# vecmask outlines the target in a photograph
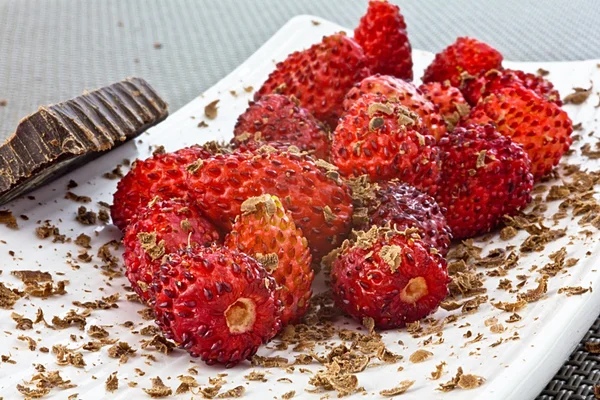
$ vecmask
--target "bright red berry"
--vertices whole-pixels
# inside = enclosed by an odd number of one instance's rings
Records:
[[[524,150],[509,138],[498,133],[492,125],[470,125],[465,128],[458,127],[438,144],[442,153],[442,183],[435,197],[440,206],[446,209],[445,217],[455,239],[462,239],[489,232],[497,226],[505,215],[513,215],[530,203],[533,184],[530,161]]]
[[[220,363],[230,367],[255,354],[259,346],[267,342],[277,334],[281,328],[280,315],[282,306],[276,298],[276,282],[256,260],[245,254],[219,246],[190,248],[168,256],[160,267],[154,278],[156,301],[154,305],[156,321],[167,337],[189,352],[194,357],[199,357],[209,365]]]
[[[315,116],[318,120],[328,123],[333,129],[342,113],[342,103],[346,93],[354,83],[358,82],[370,74],[367,60],[361,47],[352,39],[341,33],[322,38],[322,42],[314,45],[308,49],[290,54],[286,60],[277,64],[276,69],[269,76],[267,80],[255,95],[255,101],[265,94],[278,93],[296,97],[302,106]]]
[[[497,70],[493,69],[478,77],[464,80],[461,89],[467,101],[472,105],[476,105],[480,98],[484,98],[500,89],[511,86],[520,85],[533,91],[541,97],[562,107],[562,101],[558,92],[554,87],[552,83],[540,76],[518,70],[509,70],[511,69]]]
[[[361,204],[362,208],[356,208],[354,222],[357,230],[367,231],[373,226],[383,227],[388,224],[396,230],[403,231],[409,228],[416,228],[423,244],[426,249],[435,248],[443,257],[447,253],[451,243],[452,236],[442,210],[434,199],[430,196],[405,183],[395,180],[377,183],[369,183],[365,176],[355,180],[352,185],[355,203]],[[360,184],[360,188],[355,187]]]
[[[569,148],[572,142],[572,122],[567,113],[555,104],[545,100],[537,95],[532,91],[519,85],[515,85],[498,90],[479,102],[471,111],[465,122],[480,124],[493,123],[501,134],[509,137],[524,148],[531,161],[534,178],[539,179],[550,172],[554,166],[558,164],[562,156]]]
[[[503,58],[502,54],[487,44],[473,38],[465,37],[459,37],[455,42],[436,55],[435,58],[425,71],[422,81],[425,83],[432,82],[444,82],[448,80],[452,86],[460,87],[462,80],[468,76],[475,76],[492,69],[501,69]]]
[[[407,80],[412,80],[413,76],[412,67],[413,66],[411,48],[406,29],[406,24],[398,6],[379,0],[370,0],[367,13],[363,16],[354,32],[354,38],[362,47],[374,73],[390,75]]]
[[[381,75],[374,75],[364,79],[348,92],[344,101],[344,108],[347,112],[357,99],[366,94],[377,94],[386,96],[389,99],[395,98],[402,105],[418,115],[429,132],[438,140],[446,133],[446,126],[436,106],[424,96],[418,88],[413,84],[391,76]]]
[[[313,256],[316,260],[340,244],[350,230],[352,211],[350,189],[340,179],[335,167],[322,160],[315,161],[308,156],[291,152],[279,152],[272,148],[263,148],[253,153],[236,153],[228,155],[218,155],[190,166],[188,180],[195,201],[211,220],[227,231],[231,230],[233,221],[240,212],[242,203],[249,198],[265,194],[271,194],[280,198],[284,208],[290,212],[297,226],[301,228],[309,243]]]
[[[417,235],[409,231],[399,232],[392,229],[374,227],[367,232],[359,231],[355,240],[345,242],[331,264],[331,284],[336,302],[340,308],[361,322],[364,318],[373,318],[376,327],[383,329],[398,328],[419,320],[435,311],[448,292],[447,286],[449,282],[445,260],[439,254],[431,252],[423,246]]]
[[[438,82],[429,82],[431,83],[422,84],[419,88],[426,98],[438,107],[440,113],[446,123],[447,130],[451,132],[461,119],[469,114],[470,110],[469,105],[458,88],[452,86],[447,82],[442,83]]]
[[[332,136],[331,153],[331,160],[339,169],[341,174],[348,177],[355,177],[366,174],[374,181],[388,180],[394,178],[413,185],[428,193],[435,192],[439,179],[439,154],[434,139],[423,126],[420,118],[393,98],[387,98],[381,95],[368,94],[357,99],[340,121]]]
[[[235,127],[233,143],[245,142],[249,139],[269,143],[275,141],[286,142],[297,147],[302,151],[310,151],[316,158],[327,159],[329,146],[327,134],[321,125],[308,111],[285,96],[277,94],[263,96],[255,102],[251,102],[247,110],[239,117]]]
[[[152,287],[151,289],[152,275],[158,268],[164,256],[189,246],[203,246],[221,242],[221,237],[215,226],[204,217],[199,209],[194,205],[181,199],[161,200],[156,199],[140,212],[126,229],[123,241],[125,250],[123,256],[126,268],[126,274],[133,288],[143,301],[148,302],[153,300]]]
[[[278,297],[284,306],[281,321],[283,325],[296,322],[306,313],[312,293],[311,286],[314,275],[311,265],[312,258],[308,247],[308,243],[301,230],[297,228],[290,213],[285,210],[280,200],[275,196],[266,194],[248,199],[241,205],[241,214],[237,217],[232,229],[225,239],[225,246],[243,252],[256,258],[272,275],[280,287]]]
[[[118,183],[111,208],[112,221],[120,230],[124,231],[132,218],[139,214],[141,208],[146,206],[150,200],[157,196],[161,199],[182,198],[186,196],[188,190],[185,180],[184,169],[188,164],[198,159],[210,157],[211,153],[202,147],[191,147],[181,149],[172,153],[157,154],[145,160],[137,160],[132,168]]]

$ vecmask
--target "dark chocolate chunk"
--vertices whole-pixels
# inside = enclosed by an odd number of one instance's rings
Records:
[[[0,205],[64,174],[134,137],[166,118],[168,114],[166,102],[161,99],[147,82],[139,78],[129,78],[111,85],[82,95],[71,100],[54,105],[41,107],[37,112],[21,120],[15,132],[0,148]]]

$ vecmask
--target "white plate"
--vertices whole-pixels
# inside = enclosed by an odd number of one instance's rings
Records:
[[[63,377],[77,384],[76,388],[64,391],[54,390],[49,398],[64,398],[76,392],[81,399],[97,399],[106,397],[104,383],[110,373],[117,371],[121,388],[109,397],[117,399],[145,397],[142,388],[150,387],[150,377],[161,376],[166,384],[174,389],[178,386],[177,376],[185,373],[190,366],[199,365],[198,383],[205,385],[209,376],[228,372],[226,390],[241,384],[247,387],[246,398],[272,398],[295,389],[297,398],[320,398],[323,394],[307,394],[309,375],[296,372],[291,376],[278,369],[270,369],[267,383],[253,382],[248,385],[243,377],[252,369],[246,364],[224,371],[219,367],[207,367],[179,350],[166,357],[152,351],[158,361],[148,363],[138,342],[142,338],[117,324],[134,320],[137,329],[150,324],[136,313],[143,307],[121,299],[118,309],[93,311],[87,325],[110,325],[110,336],[130,343],[139,351],[125,364],[119,365],[117,360],[106,357],[106,347],[99,352],[84,352],[85,368],[57,367],[54,355],[31,351],[16,337],[22,333],[38,340],[38,348],[59,343],[74,348],[90,340],[86,333],[75,328],[51,330],[38,323],[31,331],[16,331],[10,316],[12,311],[32,317],[40,306],[49,320],[55,315],[63,316],[72,306],[71,301],[93,300],[115,293],[125,294],[121,288],[128,283],[123,277],[110,281],[91,265],[97,262],[96,251],[101,244],[120,237],[113,226],[84,226],[73,220],[79,204],[63,198],[70,178],[80,183],[74,192],[92,197],[91,209],[98,210],[97,201],[111,202],[117,181],[104,179],[102,175],[124,159],[146,158],[152,145],[164,145],[168,151],[209,140],[229,139],[237,116],[244,110],[251,95],[242,89],[250,85],[258,88],[273,68],[275,60],[282,60],[292,51],[305,48],[319,41],[323,35],[342,30],[339,26],[312,16],[300,16],[291,20],[251,57],[223,80],[139,138],[34,193],[36,200],[20,199],[6,206],[16,215],[27,214],[29,221],[19,220],[20,228],[17,232],[0,225],[0,237],[8,243],[0,245],[1,280],[11,287],[18,288],[22,285],[9,271],[22,269],[50,271],[56,279],[69,279],[68,294],[45,299],[21,299],[13,310],[0,310],[0,354],[9,355],[17,364],[0,363],[0,395],[7,399],[20,398],[15,386],[35,374],[33,364],[43,364],[50,370],[60,369]],[[600,281],[592,260],[600,254],[599,244],[600,233],[593,229],[593,236],[584,241],[576,235],[580,228],[570,217],[558,224],[572,226],[568,236],[547,246],[544,252],[523,256],[518,268],[510,271],[509,279],[524,273],[531,275],[526,288],[535,286],[536,273],[526,271],[534,264],[541,266],[547,263],[549,254],[572,241],[568,248],[568,256],[581,258],[580,262],[566,274],[550,279],[547,298],[531,304],[521,313],[523,320],[516,324],[503,324],[509,329],[501,334],[492,334],[483,321],[494,316],[502,323],[509,315],[486,303],[474,314],[443,329],[444,344],[425,346],[434,354],[433,358],[421,364],[410,364],[407,357],[423,345],[423,339],[414,339],[405,331],[390,331],[382,335],[390,350],[404,355],[404,371],[397,372],[398,365],[385,365],[369,368],[358,375],[359,385],[364,386],[369,396],[378,397],[379,390],[393,387],[402,380],[416,380],[415,385],[402,397],[408,399],[532,399],[539,393],[574,348],[598,314],[600,302]],[[600,76],[595,61],[561,63],[506,63],[507,66],[533,72],[541,67],[550,71],[549,77],[564,96],[574,86],[587,87],[591,79],[600,86]],[[67,251],[77,256],[78,248],[73,244],[53,244],[49,238],[42,242],[34,234],[37,220],[50,220],[60,228],[60,232],[73,239],[82,232],[92,236],[94,260],[75,271],[65,262]],[[466,372],[486,377],[486,382],[479,388],[468,392],[459,389],[446,394],[435,390],[439,383],[449,380],[460,365]],[[575,122],[583,122],[584,132],[600,131],[594,107],[598,100],[594,94],[584,105],[565,107]],[[218,117],[204,129],[196,125],[203,119],[205,104],[220,98]],[[485,282],[490,299],[511,301],[516,296],[496,289],[498,278],[490,278]],[[593,292],[571,297],[557,294],[558,287],[568,286],[593,286]],[[416,77],[433,58],[430,53],[414,51]],[[567,160],[593,170],[597,170],[600,163],[575,154]],[[463,334],[468,330],[485,335],[482,341],[463,348]],[[447,361],[446,373],[437,382],[427,379],[440,361]],[[494,348],[488,346],[501,337],[510,337],[517,330],[522,340],[508,342]],[[483,251],[511,244],[495,238]],[[593,144],[597,139],[583,134],[583,139],[572,147],[578,149],[586,140]],[[259,355],[286,355],[263,348]],[[281,383],[276,380],[283,376],[292,378],[294,383]],[[451,313],[441,310],[433,316],[442,318]],[[138,377],[133,368],[141,368],[146,374]],[[128,388],[128,381],[138,382],[138,388]],[[558,202],[552,202],[548,214],[555,210]],[[319,366],[314,364],[307,367],[317,372]],[[70,334],[77,335],[77,342],[71,342]],[[466,322],[470,322],[469,328],[457,328]],[[8,255],[9,249],[16,253],[14,258]],[[523,231],[515,242],[523,239]],[[186,82],[172,82],[177,86]],[[237,97],[229,93],[235,89]]]

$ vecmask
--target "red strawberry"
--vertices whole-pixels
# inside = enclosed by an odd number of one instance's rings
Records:
[[[220,235],[213,224],[206,219],[195,205],[181,199],[163,200],[157,199],[141,210],[139,215],[127,227],[123,241],[125,250],[123,255],[126,268],[126,274],[133,288],[143,301],[153,301],[153,295],[151,290],[152,274],[158,269],[164,255],[175,252],[188,246],[202,246],[220,242]]]
[[[533,183],[530,160],[524,150],[517,144],[498,133],[492,125],[479,126],[470,125],[465,128],[459,127],[438,143],[442,154],[442,183],[435,197],[440,206],[446,209],[446,219],[455,239],[462,239],[489,232],[500,223],[504,215],[513,215],[530,202]]]
[[[277,64],[276,70],[272,72],[261,88],[255,95],[255,101],[265,94],[278,93],[296,97],[302,106],[315,116],[318,120],[328,123],[330,127],[335,127],[338,119],[342,113],[342,104],[345,94],[354,84],[370,74],[366,58],[361,47],[352,39],[347,37],[342,33],[324,37],[321,43],[314,45],[306,50],[290,54],[286,60]]]
[[[394,178],[411,184],[431,194],[436,191],[439,178],[439,155],[434,139],[422,125],[420,118],[391,97],[389,101],[385,96],[369,94],[357,99],[341,120],[332,136],[331,153],[331,160],[339,169],[343,176],[358,176],[366,174],[374,181],[388,180]]]
[[[358,202],[363,208],[356,208],[354,222],[358,230],[368,231],[373,225],[384,227],[387,223],[396,230],[403,231],[409,228],[416,228],[426,249],[435,248],[443,257],[447,253],[451,242],[452,236],[442,210],[434,199],[430,196],[405,183],[395,180],[377,183],[369,183],[365,176],[353,181],[352,187],[355,204]]]
[[[354,102],[359,98],[365,94],[378,94],[386,96],[389,99],[396,98],[400,104],[406,107],[418,115],[432,135],[438,140],[446,133],[446,127],[437,107],[422,94],[414,84],[390,76],[380,75],[374,75],[364,79],[348,92],[344,101],[344,110],[348,111]]]
[[[241,214],[237,217],[232,229],[225,239],[225,246],[245,253],[254,257],[259,260],[280,286],[278,296],[284,307],[281,319],[283,325],[299,320],[306,312],[312,292],[311,285],[314,275],[311,265],[312,258],[308,247],[308,243],[301,230],[297,229],[290,213],[286,211],[277,197],[266,194],[248,199],[241,206]]]
[[[194,197],[200,207],[211,220],[226,230],[230,230],[235,217],[240,214],[241,205],[246,199],[267,193],[278,196],[308,240],[313,256],[317,260],[342,242],[349,231],[351,223],[352,208],[350,190],[340,179],[334,167],[321,160],[315,161],[307,156],[290,152],[280,152],[266,148],[253,153],[238,153],[216,156],[191,166],[188,181]]]
[[[479,41],[473,38],[465,37],[459,37],[455,42],[436,55],[435,58],[425,71],[422,81],[425,83],[432,82],[444,82],[449,79],[451,86],[460,87],[462,80],[468,75],[477,75],[492,69],[502,69],[503,55],[487,44]]]
[[[245,142],[249,139],[265,142],[282,141],[296,146],[302,151],[310,151],[314,153],[314,157],[318,158],[327,159],[329,144],[327,134],[317,120],[306,110],[285,96],[277,94],[263,96],[255,102],[251,102],[249,108],[239,117],[235,127],[233,143]]]
[[[528,154],[532,164],[532,172],[536,180],[550,172],[554,166],[558,164],[562,156],[569,148],[572,142],[572,122],[567,113],[555,104],[547,101],[537,95],[532,91],[516,85],[498,90],[479,102],[471,111],[465,122],[479,124],[494,123],[500,133],[511,138],[515,142],[521,145]]]
[[[405,21],[398,6],[391,4],[386,1],[371,0],[366,14],[362,17],[358,26],[354,32],[354,38],[363,49],[373,72],[395,76],[402,79],[409,80],[413,79],[411,46],[407,34]]]
[[[187,190],[183,168],[195,160],[209,157],[211,153],[202,147],[188,147],[172,153],[158,154],[145,160],[137,160],[132,168],[118,183],[111,208],[111,214],[113,222],[118,228],[124,231],[132,218],[138,214],[141,208],[146,206],[150,200],[157,196],[161,199],[182,198],[186,196]]]
[[[358,231],[355,241],[346,241],[331,264],[331,284],[336,302],[340,308],[353,317],[361,321],[365,318],[373,318],[376,327],[383,329],[398,328],[419,320],[435,311],[448,292],[447,286],[449,282],[445,261],[438,253],[432,253],[423,246],[417,235],[409,232],[400,232],[387,228],[374,227],[367,232]]]
[[[562,101],[558,92],[554,87],[552,83],[540,76],[518,70],[512,70],[508,69],[502,70],[497,70],[493,69],[478,77],[465,80],[461,89],[468,102],[472,105],[476,105],[480,98],[484,98],[502,88],[519,85],[531,90],[548,101],[552,102],[559,106],[562,106]]]
[[[277,334],[281,327],[280,317],[282,304],[276,299],[276,284],[274,280],[256,260],[242,253],[218,246],[204,248],[198,247],[185,250],[168,256],[154,277],[156,321],[167,337],[189,352],[194,357],[198,356],[209,365],[220,363],[230,367],[255,354],[259,346],[267,342]]]
[[[470,108],[463,95],[457,87],[450,86],[448,82],[441,83],[439,82],[429,82],[431,83],[422,84],[419,88],[423,93],[427,99],[437,106],[441,115],[446,122],[447,130],[450,131],[457,125],[461,118],[469,114]]]

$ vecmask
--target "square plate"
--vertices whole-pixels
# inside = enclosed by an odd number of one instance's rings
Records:
[[[177,376],[188,373],[188,367],[197,366],[199,385],[206,386],[208,378],[222,372],[228,373],[223,391],[243,384],[247,390],[245,396],[252,398],[278,398],[285,393],[295,389],[297,398],[320,398],[324,393],[312,394],[305,391],[310,375],[296,370],[292,375],[278,368],[268,369],[268,383],[248,382],[243,378],[253,369],[246,363],[225,371],[218,366],[208,367],[179,350],[167,355],[140,348],[139,339],[150,339],[131,333],[153,323],[143,320],[137,312],[143,309],[139,304],[127,301],[122,286],[129,284],[124,277],[109,278],[101,273],[97,250],[104,243],[119,239],[119,232],[111,225],[81,225],[74,218],[80,204],[64,198],[68,181],[72,179],[80,185],[72,191],[93,198],[86,208],[99,211],[98,201],[111,202],[117,181],[102,177],[124,159],[147,158],[155,145],[164,145],[168,151],[210,140],[229,140],[238,115],[244,111],[253,94],[244,90],[248,85],[258,89],[277,62],[293,51],[309,47],[323,36],[345,29],[314,16],[300,16],[291,20],[251,57],[223,80],[145,134],[32,194],[36,199],[21,198],[6,206],[15,216],[28,215],[29,221],[19,219],[20,230],[11,230],[0,224],[0,267],[4,272],[1,280],[10,288],[22,288],[22,283],[9,273],[13,270],[40,270],[52,272],[55,280],[68,279],[67,294],[46,299],[22,298],[12,310],[0,310],[0,354],[9,355],[17,364],[0,363],[0,393],[7,398],[20,398],[15,386],[35,375],[34,364],[44,364],[49,371],[59,369],[63,377],[77,384],[73,389],[52,391],[48,398],[64,398],[77,392],[82,399],[146,397],[141,389],[150,387],[150,378],[158,376],[174,390],[179,384]],[[532,399],[538,394],[568,356],[597,316],[600,304],[600,281],[593,260],[600,255],[600,233],[594,227],[582,227],[570,216],[557,222],[553,229],[568,227],[567,236],[548,244],[543,251],[521,255],[519,264],[504,277],[518,283],[517,275],[526,274],[529,278],[521,291],[535,287],[539,273],[529,270],[535,265],[541,267],[550,262],[549,255],[566,245],[567,258],[579,258],[579,262],[566,273],[549,279],[547,296],[519,312],[523,320],[515,323],[504,323],[510,314],[493,307],[491,302],[515,300],[517,294],[497,289],[499,277],[487,277],[485,285],[489,299],[475,312],[445,326],[442,332],[443,344],[435,334],[431,344],[423,343],[429,336],[414,338],[405,330],[382,332],[383,340],[390,351],[405,356],[398,364],[382,364],[371,366],[356,376],[368,396],[379,397],[379,390],[392,388],[405,379],[417,381],[402,398],[411,399],[451,399],[468,397],[474,399]],[[62,344],[74,349],[91,340],[85,331],[74,328],[52,330],[39,323],[32,330],[17,331],[11,317],[12,311],[33,319],[39,307],[50,321],[54,315],[63,316],[74,307],[73,301],[92,301],[115,293],[122,294],[117,309],[92,311],[86,324],[108,326],[109,337],[130,343],[138,352],[125,363],[107,357],[107,346],[96,352],[83,351],[85,368],[57,367],[54,354],[40,352],[39,348]],[[592,81],[600,85],[600,74],[596,61],[537,63],[505,62],[507,67],[533,72],[540,68],[548,70],[550,79],[564,96],[575,86],[588,87]],[[600,161],[581,156],[580,148],[587,142],[595,149],[596,136],[587,132],[599,131],[596,108],[597,96],[593,95],[582,105],[565,107],[575,123],[582,123],[581,138],[572,145],[574,152],[562,163],[577,164],[590,171],[598,170]],[[34,235],[40,221],[48,220],[59,227],[61,233],[72,239],[83,233],[92,237],[91,262],[83,264],[76,257],[80,248],[73,243],[53,243],[51,239],[40,240]],[[446,394],[435,390],[439,384],[452,378],[459,368],[487,379],[482,386],[471,391],[455,390]],[[484,256],[492,249],[519,245],[528,235],[521,230],[516,238],[504,242],[496,234],[485,243],[476,241]],[[204,118],[204,106],[216,99],[220,99],[217,119],[207,120],[208,128],[197,127]],[[434,56],[430,53],[415,50],[413,54],[417,78]],[[564,286],[582,286],[594,289],[582,295],[569,297],[556,291]],[[432,351],[433,358],[418,364],[409,363],[408,357],[420,348]],[[120,382],[118,391],[109,395],[103,388],[108,375],[116,371]],[[264,356],[281,355],[292,361],[298,353],[271,350],[269,345],[258,352]],[[496,317],[506,330],[493,334],[483,321]],[[448,363],[440,380],[427,379],[441,361]],[[36,339],[38,351],[28,351],[26,342],[16,339],[21,334]],[[350,328],[358,327],[352,320],[339,318],[335,325]],[[551,201],[545,214],[550,217],[557,210],[559,201]],[[440,320],[461,310],[449,312],[441,309],[433,317]],[[469,330],[473,339],[482,333],[482,340],[469,344],[464,336]],[[548,186],[570,179],[561,172],[556,180],[544,184]],[[316,372],[321,365],[314,363],[304,367]],[[131,329],[121,326],[126,321],[134,321]],[[500,346],[490,347],[501,338],[505,341]],[[290,378],[293,383],[279,382],[282,377]],[[129,382],[138,382],[137,388],[128,387]],[[321,277],[316,288],[325,288]],[[156,360],[149,360],[144,354],[152,354]],[[146,373],[142,376],[133,368],[139,368]],[[328,352],[321,345],[316,352]],[[517,334],[520,340],[507,340]],[[588,237],[580,233],[589,229]]]

